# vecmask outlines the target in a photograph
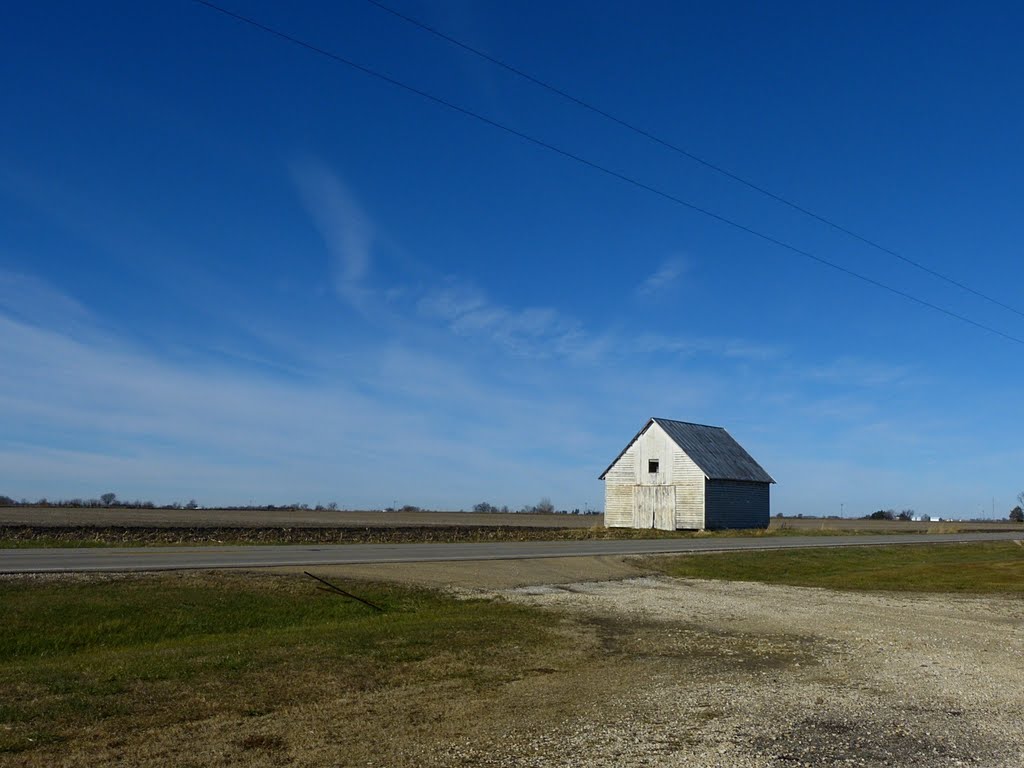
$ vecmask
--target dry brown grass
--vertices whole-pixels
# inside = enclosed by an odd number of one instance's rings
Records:
[[[436,593],[395,586],[360,584],[357,592],[389,608],[386,614],[375,614],[358,604],[318,592],[307,578],[281,575],[175,574],[131,578],[19,579],[0,582],[6,618],[0,636],[0,764],[13,766],[116,765],[420,765],[430,750],[473,736],[481,712],[493,711],[494,724],[518,710],[536,706],[536,684],[544,688],[553,669],[571,669],[580,663],[581,647],[567,642],[565,623],[551,614],[492,600],[459,600]]]

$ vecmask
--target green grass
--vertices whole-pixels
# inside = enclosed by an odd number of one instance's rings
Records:
[[[723,553],[645,558],[645,565],[672,577],[747,581],[848,590],[863,590],[1024,594],[1024,547],[1012,542],[855,547]]]
[[[554,641],[549,615],[500,602],[456,600],[430,591],[382,585],[347,585],[349,590],[386,608],[383,614],[344,598],[316,590],[316,584],[303,576],[174,575],[137,578],[38,582],[0,580],[0,754],[47,748],[100,732],[114,734],[207,718],[218,714],[259,715],[300,700],[441,680],[472,687],[504,680],[515,668],[514,657]]]

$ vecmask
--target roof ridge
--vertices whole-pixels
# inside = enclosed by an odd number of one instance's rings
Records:
[[[700,423],[677,420],[678,419],[669,419],[661,417],[652,417],[652,420],[658,422],[668,422],[715,429],[720,429],[724,431],[728,431],[724,427]]]
[[[656,424],[681,451],[690,458],[709,480],[735,480],[774,483],[774,479],[761,466],[735,439],[724,427],[661,418],[651,417],[599,477],[603,480],[612,468],[648,429],[651,424]],[[711,431],[722,434],[711,435]]]

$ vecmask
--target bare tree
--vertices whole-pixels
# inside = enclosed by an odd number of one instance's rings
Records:
[[[550,499],[545,496],[534,508],[534,513],[545,514],[551,514],[555,512],[555,508]]]
[[[100,500],[104,506],[108,507],[112,505],[116,500],[116,494],[111,492],[107,492],[100,496]]]

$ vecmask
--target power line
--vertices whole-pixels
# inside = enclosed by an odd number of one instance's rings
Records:
[[[960,281],[885,246],[874,240],[840,224],[758,184],[607,111],[487,53],[376,0],[364,1],[420,29],[460,48],[550,92],[703,166],[852,238],[928,274],[1022,317],[1024,312]]]
[[[300,47],[344,65],[497,129],[662,198],[809,259],[851,277],[927,308],[1018,344],[1024,345],[1024,340],[977,321],[860,273],[769,235],[763,233],[650,185],[484,116],[334,53],[255,20],[224,8],[206,0],[192,1]]]

